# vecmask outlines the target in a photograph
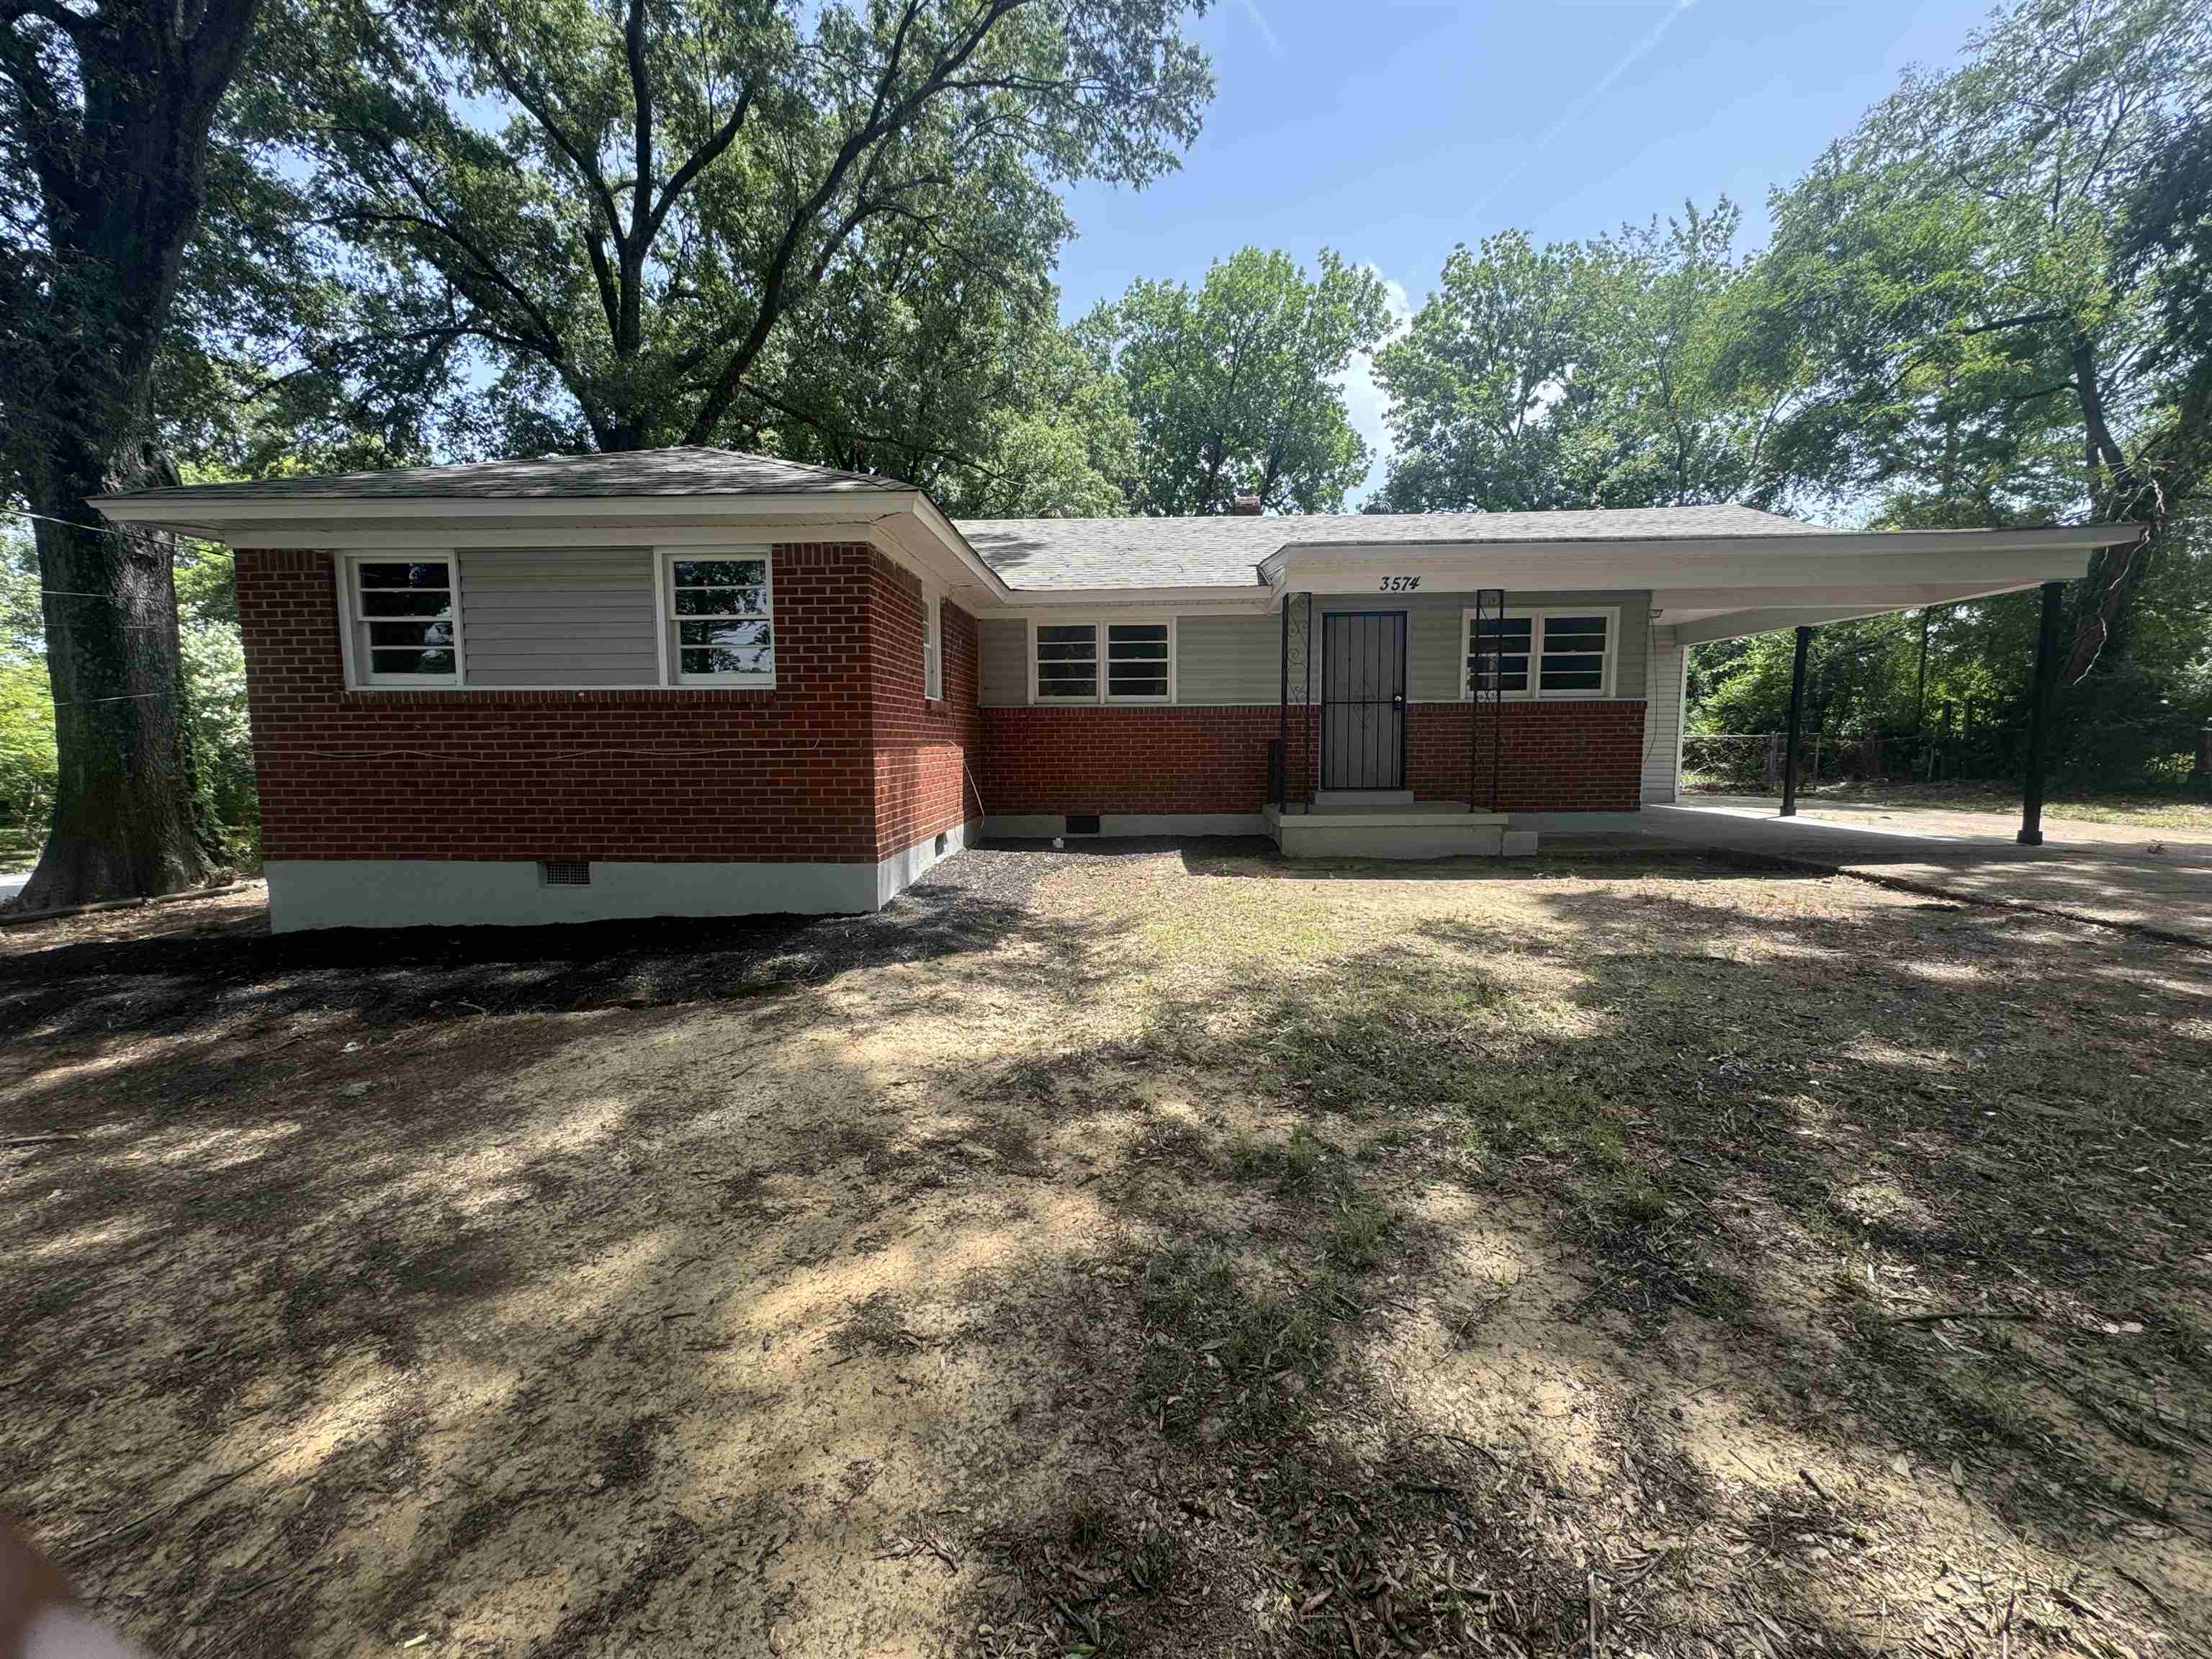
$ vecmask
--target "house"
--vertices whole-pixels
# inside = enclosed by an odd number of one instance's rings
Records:
[[[953,522],[909,484],[710,449],[678,449],[134,491],[98,498],[106,518],[216,540],[234,548],[272,923],[278,929],[873,909],[977,835],[1270,834],[1288,851],[1413,857],[1527,848],[1512,813],[1547,809],[1633,810],[1677,789],[1686,647],[1698,641],[1990,594],[2081,575],[2092,550],[2133,535],[2130,528],[1846,534],[1735,506],[1530,514]]]

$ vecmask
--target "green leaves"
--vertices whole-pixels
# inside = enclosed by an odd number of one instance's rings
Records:
[[[1173,0],[890,0],[815,8],[752,0],[410,0],[386,13],[358,0],[316,0],[357,48],[332,57],[314,100],[331,118],[307,131],[325,210],[368,265],[383,355],[435,374],[456,412],[479,397],[495,445],[511,451],[562,440],[611,449],[681,441],[872,448],[910,428],[934,365],[1049,311],[1051,260],[1070,230],[1051,183],[1091,177],[1141,185],[1176,165],[1212,88],[1205,58],[1178,33],[1185,8]],[[907,365],[907,383],[875,397],[869,374]]]
[[[1351,426],[1338,380],[1356,354],[1375,346],[1390,326],[1385,287],[1379,276],[1323,249],[1313,279],[1285,255],[1248,247],[1212,267],[1200,289],[1178,283],[1138,282],[1115,304],[1102,304],[1079,326],[1094,359],[1121,380],[1138,433],[1139,471],[1131,504],[1141,513],[1172,514],[1226,513],[1239,495],[1256,496],[1271,511],[1328,512],[1340,509],[1346,492],[1365,478],[1372,456]]]
[[[1673,504],[1768,497],[1776,485],[1762,449],[1777,394],[1737,349],[1748,275],[1731,251],[1740,216],[1724,198],[1710,215],[1689,205],[1682,219],[1626,228],[1616,237],[1536,248],[1517,230],[1486,239],[1478,250],[1459,247],[1407,334],[1376,354],[1376,377],[1394,399],[1389,416],[1397,451],[1375,507],[1381,511],[1516,510]]]

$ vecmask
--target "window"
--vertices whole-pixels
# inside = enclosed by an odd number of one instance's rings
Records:
[[[1471,610],[1463,612],[1467,653],[1462,696],[1488,696],[1498,691],[1508,698],[1533,696],[1540,699],[1601,698],[1611,695],[1613,649],[1619,611],[1609,609],[1540,611],[1480,618]]]
[[[1170,694],[1170,626],[1164,623],[1109,624],[1108,634],[1107,696],[1109,701],[1136,700],[1166,701]]]
[[[931,595],[926,600],[925,632],[923,658],[924,695],[927,699],[940,700],[944,697],[943,672],[942,602],[940,597]]]
[[[668,556],[664,627],[672,632],[674,681],[684,684],[722,684],[774,687],[775,661],[769,557],[763,550],[735,556]]]
[[[1540,695],[1601,696],[1607,688],[1607,657],[1610,629],[1607,616],[1599,613],[1571,616],[1552,614],[1543,617],[1538,672],[1538,688]]]
[[[403,560],[362,558],[348,560],[346,589],[348,659],[356,684],[368,685],[424,686],[459,684],[461,672],[461,619],[454,560],[448,555]]]
[[[1038,623],[1035,629],[1035,695],[1037,701],[1097,701],[1098,692],[1097,625]]]
[[[1033,697],[1036,702],[1171,702],[1174,698],[1174,625],[1171,618],[1149,621],[1073,623],[1038,620],[1032,623]]]
[[[1470,613],[1468,681],[1474,691],[1485,696],[1502,690],[1506,696],[1527,694],[1533,620],[1527,617],[1500,618],[1493,615],[1477,618]]]

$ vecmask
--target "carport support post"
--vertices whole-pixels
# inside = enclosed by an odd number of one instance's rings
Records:
[[[2063,583],[2050,580],[2041,585],[2041,611],[2032,696],[2023,796],[2023,824],[2016,838],[2019,844],[2037,847],[2044,842],[2040,823],[2044,796],[2044,774],[2051,705],[2056,682]]]
[[[1801,731],[1806,673],[1812,629],[1808,624],[1796,627],[1788,719],[1784,773],[1784,795],[1779,816],[1787,817],[1796,815],[1797,756]]]

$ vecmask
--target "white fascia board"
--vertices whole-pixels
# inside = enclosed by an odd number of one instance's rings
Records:
[[[980,612],[1006,600],[1012,592],[926,495],[917,494],[911,498],[914,507],[878,520],[878,544],[895,562],[915,571],[939,591],[963,595],[966,609]]]
[[[468,497],[262,497],[210,495],[187,499],[147,500],[106,495],[88,500],[111,522],[144,525],[237,545],[331,546],[331,536],[358,536],[365,522],[449,536],[472,525],[521,529],[543,522],[548,528],[597,526],[601,533],[629,525],[764,525],[777,519],[802,524],[861,526],[910,509],[919,492],[858,490],[850,492],[509,498]],[[257,526],[276,533],[255,536]]]
[[[1652,545],[1610,551],[1472,549],[1397,561],[1318,559],[1286,568],[1283,585],[1289,590],[1339,593],[1382,592],[1386,580],[1417,577],[1420,592],[1435,593],[1501,587],[1508,591],[1790,589],[1804,595],[1808,590],[1954,584],[1963,592],[1989,591],[2078,576],[2085,571],[2091,548],[2086,545],[2004,550],[1948,550],[1940,556],[1889,545],[1805,554],[1768,545],[1732,548],[1723,553]]]
[[[1057,612],[1141,610],[1176,615],[1265,613],[1270,607],[1274,590],[1258,586],[1195,586],[1172,587],[1042,590],[1012,589],[1007,600],[979,614],[990,617],[1027,617]]]
[[[2108,524],[2008,530],[1826,532],[1725,537],[1638,538],[1612,538],[1311,543],[1288,542],[1259,562],[1262,579],[1272,583],[1285,580],[1286,565],[1303,572],[1314,561],[1333,568],[1338,561],[1369,565],[1394,559],[1432,560],[1443,557],[1515,559],[1544,555],[1627,560],[1648,557],[1700,559],[1785,549],[1805,557],[1864,551],[1893,555],[2077,548],[2086,551],[2134,541],[2142,532],[2137,524]]]
[[[550,524],[543,528],[471,529],[463,526],[441,530],[382,526],[244,530],[218,538],[236,548],[339,552],[521,549],[699,547],[825,543],[868,543],[875,540],[875,526],[865,522],[738,521],[714,525],[658,525],[616,522],[584,526]]]

